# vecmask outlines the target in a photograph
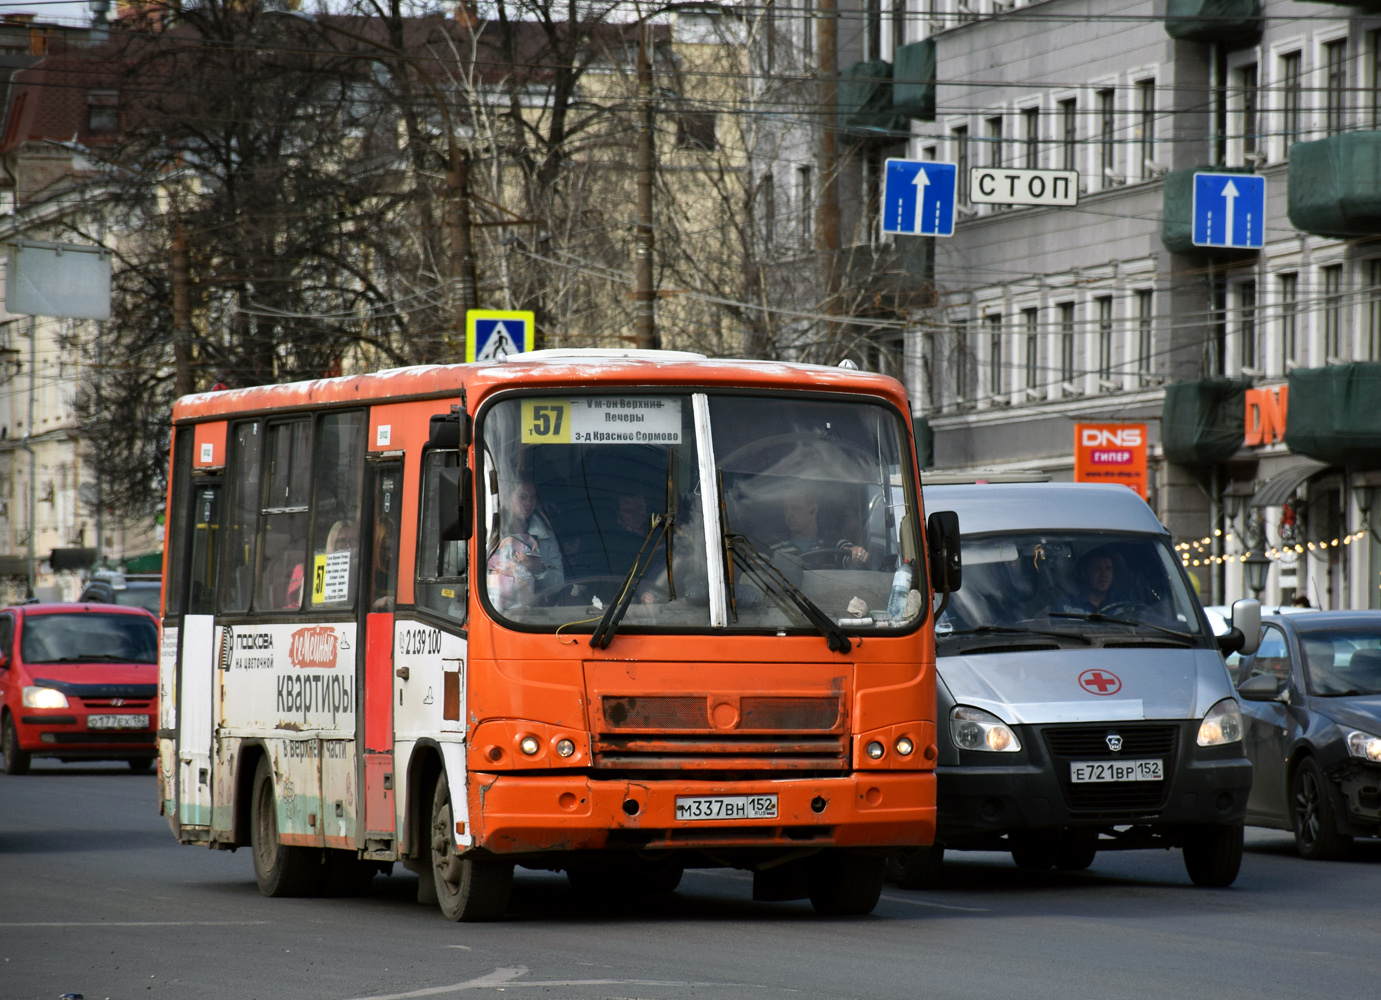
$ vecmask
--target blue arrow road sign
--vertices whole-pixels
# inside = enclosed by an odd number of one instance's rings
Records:
[[[888,158],[886,162],[882,212],[884,233],[913,235],[952,236],[954,231],[957,171],[956,164]]]
[[[1198,246],[1256,249],[1263,247],[1265,222],[1265,177],[1253,175],[1218,173],[1194,173],[1192,244]]]

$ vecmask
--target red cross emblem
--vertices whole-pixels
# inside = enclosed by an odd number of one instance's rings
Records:
[[[1078,682],[1082,688],[1096,695],[1109,695],[1117,693],[1121,687],[1121,680],[1115,675],[1110,672],[1098,669],[1092,669],[1083,672],[1079,677]]]

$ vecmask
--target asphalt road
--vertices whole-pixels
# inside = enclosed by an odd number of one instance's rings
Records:
[[[1253,829],[1238,884],[1226,890],[1195,889],[1185,876],[1178,851],[1101,854],[1087,873],[1019,872],[1004,854],[959,854],[941,891],[908,892],[889,887],[874,916],[849,919],[817,919],[807,903],[754,904],[746,872],[689,872],[674,896],[598,907],[572,893],[563,876],[519,871],[511,919],[488,925],[458,925],[415,903],[415,878],[399,867],[361,899],[270,900],[258,894],[248,854],[178,846],[157,811],[154,778],[119,768],[39,763],[28,777],[0,776],[0,1000],[55,1000],[65,992],[100,998],[277,998],[339,1000],[432,997],[592,998],[814,1000],[821,998],[1235,998],[1370,996],[1381,976],[1375,914],[1381,887],[1381,843],[1358,844],[1350,863],[1310,863],[1294,857],[1288,836]]]

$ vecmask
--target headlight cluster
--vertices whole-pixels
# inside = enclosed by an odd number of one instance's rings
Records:
[[[1353,731],[1348,733],[1346,741],[1349,753],[1351,756],[1374,762],[1381,762],[1381,738],[1361,731]]]
[[[62,692],[51,688],[31,686],[27,686],[22,689],[21,698],[23,707],[41,709],[56,709],[69,707],[68,700]]]
[[[1019,752],[1021,747],[1014,731],[996,716],[983,710],[966,706],[956,706],[951,713],[950,723],[952,738],[960,749],[992,752]]]
[[[1239,705],[1234,698],[1225,698],[1214,705],[1205,716],[1201,723],[1196,742],[1202,747],[1224,745],[1240,741],[1243,735],[1243,724]]]

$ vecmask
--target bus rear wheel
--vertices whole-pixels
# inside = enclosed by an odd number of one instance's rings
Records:
[[[513,864],[487,858],[478,858],[458,854],[455,849],[454,826],[447,779],[444,771],[438,778],[433,797],[430,829],[431,841],[432,875],[441,912],[449,920],[471,922],[498,920],[506,914],[510,898],[513,878]]]
[[[846,854],[838,851],[827,851],[816,860],[811,873],[809,897],[816,913],[827,916],[841,916],[864,915],[871,913],[879,901],[886,873],[887,858],[880,856],[875,857]]]
[[[251,846],[256,877],[261,894],[271,897],[289,897],[315,895],[321,876],[321,856],[319,851],[309,848],[285,845],[280,842],[273,774],[268,758],[261,757],[256,771],[251,802]]]

